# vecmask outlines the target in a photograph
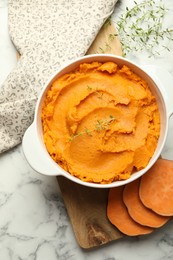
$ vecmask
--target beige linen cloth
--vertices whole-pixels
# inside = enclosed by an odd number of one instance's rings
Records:
[[[38,95],[44,84],[57,69],[64,63],[77,57],[84,55],[94,39],[103,24],[113,11],[116,0],[9,0],[9,32],[11,39],[21,56],[14,70],[9,75],[4,83],[0,88],[0,151],[1,153],[15,146],[21,142],[24,133],[33,120],[34,111],[35,105]]]

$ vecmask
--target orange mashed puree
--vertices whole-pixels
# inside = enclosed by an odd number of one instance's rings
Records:
[[[110,183],[114,181],[128,179],[134,171],[142,169],[147,165],[156,148],[160,132],[160,118],[157,103],[146,82],[137,75],[126,66],[118,67],[116,63],[110,62],[101,63],[99,62],[93,62],[91,63],[83,63],[75,70],[58,78],[49,89],[45,98],[42,110],[42,119],[44,138],[45,144],[50,155],[60,166],[71,174],[84,181],[96,183]]]

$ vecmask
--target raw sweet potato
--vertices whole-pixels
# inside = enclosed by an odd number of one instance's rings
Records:
[[[141,201],[139,197],[139,193],[140,179],[138,179],[126,185],[123,192],[123,200],[128,210],[128,212],[133,219],[138,223],[142,225],[151,227],[156,228],[157,228],[165,224],[170,218],[170,217],[161,216],[156,213],[148,208],[145,207]]]
[[[156,163],[154,165],[146,174],[142,176],[139,191],[139,195],[142,202],[145,206],[151,209],[155,212],[161,215],[166,216],[172,216],[173,214],[173,161],[162,159],[158,159]]]
[[[120,187],[112,188],[109,190],[108,199],[107,214],[108,218],[113,225],[115,226],[123,233],[130,236],[134,236],[138,235],[147,234],[151,233],[154,229],[146,226],[143,226],[134,221],[130,216],[125,205],[123,201],[123,186]]]

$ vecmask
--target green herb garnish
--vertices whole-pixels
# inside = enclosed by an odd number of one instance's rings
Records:
[[[116,120],[111,114],[108,118],[101,120],[103,119],[97,120],[97,121],[95,125],[93,130],[91,130],[87,128],[83,129],[85,130],[71,135],[69,139],[69,141],[71,141],[80,136],[84,136],[82,135],[86,134],[90,136],[92,136],[92,133],[95,131],[100,131],[98,132],[105,130],[107,130],[110,124]]]
[[[154,56],[160,55],[161,50],[166,49],[164,50],[170,51],[169,46],[169,41],[173,39],[173,29],[169,28],[163,28],[163,22],[166,14],[168,10],[164,5],[162,0],[147,0],[149,1],[144,1],[140,3],[134,2],[134,6],[130,10],[127,6],[125,13],[120,17],[116,23],[123,50],[124,56],[125,56],[129,53],[139,52],[144,51],[148,51],[149,57]]]

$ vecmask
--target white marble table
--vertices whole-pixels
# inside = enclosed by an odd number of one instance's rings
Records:
[[[102,247],[98,249],[87,251],[82,250],[78,245],[75,239],[63,202],[60,191],[55,178],[41,176],[30,168],[23,155],[21,145],[10,151],[0,155],[0,260],[53,260],[57,259],[64,260],[93,260],[132,260],[160,260],[173,259],[173,221],[148,236],[129,238],[125,238]],[[0,0],[0,84],[3,82],[8,74],[16,64],[16,52],[9,38],[7,22],[7,10],[8,12],[7,0]],[[145,52],[138,55],[128,55],[129,58],[141,64],[152,64],[161,66],[167,69],[173,75],[173,41],[171,47],[171,52],[163,51],[158,58],[148,58]],[[173,143],[172,139],[173,135],[173,121],[171,118],[167,141],[163,152],[163,156],[169,159],[173,159]],[[122,0],[117,5],[113,18],[116,20],[118,16],[125,8],[127,4],[132,5],[133,1]],[[173,27],[173,20],[172,16],[173,10],[173,4],[172,0],[164,0],[165,4],[172,10],[166,16],[166,23]],[[173,86],[173,82],[169,83]]]

